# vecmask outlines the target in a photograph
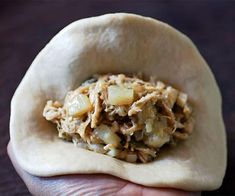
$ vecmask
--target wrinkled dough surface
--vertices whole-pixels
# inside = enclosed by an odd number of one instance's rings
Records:
[[[77,21],[66,27],[54,37],[38,55],[33,62],[16,91],[11,104],[10,135],[13,148],[20,166],[29,173],[40,176],[48,176],[79,173],[107,173],[143,185],[157,187],[171,187],[189,190],[212,190],[218,188],[222,182],[226,167],[226,147],[225,132],[221,112],[221,97],[215,80],[208,66],[190,40],[178,31],[164,23],[152,19],[131,14],[110,14],[91,18]],[[194,107],[195,122],[195,128],[190,139],[175,148],[163,150],[157,160],[148,164],[132,164],[112,158],[108,156],[77,148],[71,143],[67,143],[57,138],[55,127],[45,120],[42,115],[43,108],[48,98],[62,101],[69,90],[76,88],[79,84],[90,76],[97,73],[135,73],[141,71],[148,76],[153,75],[187,93]]]

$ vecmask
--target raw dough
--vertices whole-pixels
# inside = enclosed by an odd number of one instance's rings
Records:
[[[221,111],[221,96],[215,80],[208,66],[190,39],[178,31],[166,24],[153,19],[132,14],[119,13],[84,19],[74,22],[66,27],[55,36],[37,56],[30,67],[16,91],[11,104],[10,135],[13,149],[20,166],[29,173],[39,176],[49,176],[79,173],[107,173],[143,185],[157,187],[171,187],[189,190],[210,190],[217,189],[221,184],[226,170],[226,142],[225,131]],[[141,71],[148,76],[154,75],[160,80],[165,81],[188,94],[194,109],[196,123],[192,136],[187,141],[180,144],[177,148],[167,149],[161,152],[159,157],[156,161],[146,164],[134,164],[122,161],[108,156],[77,148],[71,143],[58,139],[55,127],[43,118],[42,113],[45,104],[48,99],[58,100],[62,101],[68,91],[76,88],[84,80],[96,73],[135,73]]]

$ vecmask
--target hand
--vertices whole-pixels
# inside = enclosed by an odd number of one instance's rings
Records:
[[[200,195],[200,193],[193,193],[174,189],[164,188],[152,188],[139,185],[108,175],[102,174],[85,174],[71,175],[51,177],[39,177],[33,176],[28,173],[21,168],[18,164],[16,160],[10,143],[8,145],[8,154],[18,174],[22,178],[30,192],[34,195],[97,195],[125,195],[132,196],[130,195],[139,196],[145,195],[150,196],[154,195],[163,196],[177,196],[196,195]]]

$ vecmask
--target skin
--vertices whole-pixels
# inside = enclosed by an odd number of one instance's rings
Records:
[[[52,196],[61,195],[85,195],[90,196],[95,195],[104,196],[102,195],[109,196],[114,195],[145,196],[143,195],[151,196],[155,195],[162,196],[177,196],[200,195],[200,193],[196,193],[173,189],[165,188],[155,188],[147,187],[135,184],[109,175],[99,174],[86,175],[82,174],[76,175],[71,175],[51,177],[39,177],[33,176],[28,173],[21,168],[17,162],[14,154],[12,150],[11,143],[8,143],[8,154],[12,162],[12,163],[20,177],[22,178],[26,185],[29,191],[34,195],[54,195]]]

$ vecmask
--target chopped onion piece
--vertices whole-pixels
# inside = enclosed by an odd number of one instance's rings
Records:
[[[121,151],[115,148],[110,148],[108,152],[106,153],[109,155],[113,157],[118,157],[118,156],[120,152]]]
[[[127,105],[132,103],[134,98],[134,93],[133,89],[126,88],[121,86],[113,85],[112,85],[108,87],[108,103],[112,105]]]
[[[106,152],[107,151],[103,148],[104,146],[100,144],[88,144],[88,148],[93,151],[100,153],[102,153],[102,154]]]
[[[186,116],[187,118],[192,112],[192,110],[190,106],[186,105],[185,105],[183,109],[183,112]]]
[[[179,92],[175,89],[169,86],[166,88],[165,94],[168,100],[168,104],[170,105],[167,105],[171,108],[173,107],[177,99],[178,93]]]
[[[161,90],[163,90],[165,88],[165,84],[163,82],[159,81],[158,81],[156,85],[156,89]]]
[[[188,98],[187,94],[180,92],[177,98],[177,101],[176,102],[179,106],[184,107],[187,101],[187,97]]]
[[[149,133],[153,131],[153,120],[155,119],[147,119],[145,123],[145,128],[147,133]]]

